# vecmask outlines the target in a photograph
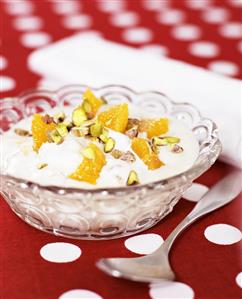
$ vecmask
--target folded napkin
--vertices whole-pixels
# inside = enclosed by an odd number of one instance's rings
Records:
[[[158,57],[139,49],[136,49],[105,40],[92,34],[85,34],[81,33],[62,40],[32,53],[29,58],[29,65],[31,69],[58,86],[66,84],[86,84],[95,87],[110,84],[120,84],[128,86],[138,91],[153,90],[161,91],[178,102],[189,102],[197,106],[203,115],[214,120],[218,127],[223,148],[221,159],[233,165],[242,167],[241,145],[242,141],[241,130],[241,109],[242,97],[241,81],[224,77],[198,67],[193,66],[176,60],[166,58]]]

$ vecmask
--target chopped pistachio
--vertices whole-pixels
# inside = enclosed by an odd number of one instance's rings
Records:
[[[92,160],[96,159],[95,158],[95,153],[93,149],[89,147],[85,148],[82,152],[82,155],[86,158]]]
[[[20,136],[29,136],[27,137],[31,136],[31,133],[28,131],[23,129],[17,128],[14,130],[15,134],[16,134]]]
[[[68,121],[64,122],[64,123],[68,131],[70,131],[74,126],[74,124],[72,123],[73,122]]]
[[[176,137],[166,136],[168,137],[164,137],[168,143],[169,144],[175,144],[180,142],[180,138]]]
[[[167,140],[165,139],[167,138],[161,137],[153,137],[152,140],[152,144],[155,146],[164,146],[168,144]]]
[[[63,123],[59,123],[56,128],[56,129],[60,136],[64,137],[68,134],[68,130],[65,124]]]
[[[37,166],[38,169],[42,169],[48,166],[48,164],[46,163],[39,163]]]
[[[55,123],[58,123],[56,124],[63,122],[65,119],[65,113],[64,112],[60,112],[56,114],[55,114],[53,118]]]
[[[71,130],[72,134],[77,137],[83,137],[89,134],[90,132],[90,126],[96,122],[93,120],[88,120],[84,121],[80,126],[73,127]]]
[[[139,184],[139,181],[137,173],[133,170],[131,170],[128,177],[126,184],[129,186]]]
[[[79,137],[83,137],[89,134],[89,128],[84,126],[79,126],[81,127],[73,127],[71,130],[71,132],[74,136]]]
[[[90,119],[91,119],[95,116],[92,110],[92,106],[88,100],[86,99],[84,99],[82,106],[82,107],[86,114],[89,120]]]
[[[73,127],[71,130],[72,135],[74,135],[76,137],[82,137],[80,134],[80,129],[79,128],[81,127]]]
[[[99,137],[102,142],[105,143],[107,142],[108,138],[108,137],[103,134],[102,133]]]
[[[123,154],[123,152],[119,150],[115,149],[111,152],[111,154],[115,159],[119,159]]]
[[[94,119],[88,119],[90,120],[86,120],[82,125],[82,126],[89,127],[94,124],[96,120]]]
[[[102,123],[101,123],[98,121],[96,121],[92,126],[91,124],[90,131],[91,136],[95,137],[99,137],[102,133],[103,131],[103,127]]]
[[[49,132],[48,136],[49,135],[51,141],[57,144],[61,144],[64,140],[62,136],[61,136],[57,130],[52,130],[54,131]]]
[[[136,161],[136,158],[134,154],[130,151],[125,152],[115,149],[111,152],[111,155],[116,159],[120,159],[129,163],[132,163]]]
[[[84,137],[88,138],[91,142],[95,142],[98,143],[99,142],[99,138],[97,137],[93,137],[88,135]]]
[[[51,124],[54,120],[53,117],[52,117],[47,114],[42,117],[42,121],[47,124]]]
[[[86,114],[88,120],[90,120],[94,118],[95,116],[95,114],[93,110],[92,111],[92,107],[90,103],[86,100],[84,100],[85,104],[85,109],[83,108]],[[82,107],[84,107],[83,105]]]
[[[184,151],[184,150],[180,145],[176,144],[175,144],[171,146],[171,151],[174,153],[180,153]]]
[[[163,146],[171,144],[175,144],[180,142],[180,138],[168,136],[164,137],[153,137],[152,140],[152,144],[156,146]]]
[[[136,157],[135,156],[131,151],[129,151],[122,153],[122,155],[120,157],[120,159],[127,162],[132,163],[136,161]]]
[[[140,123],[140,120],[134,118],[130,118],[129,117],[127,126],[126,130],[128,130],[134,127],[135,126],[137,126],[138,127]]]
[[[104,146],[104,151],[105,153],[109,153],[114,149],[115,145],[115,140],[109,137]]]
[[[86,99],[84,99],[82,105],[82,107],[86,113],[88,113],[92,112],[92,106],[88,100]]]
[[[75,126],[80,126],[86,119],[87,121],[87,116],[84,110],[80,107],[79,107],[75,109],[72,114],[72,121]]]
[[[126,135],[131,139],[135,138],[136,136],[137,138],[138,132],[138,127],[136,124],[135,126],[126,131],[125,134]]]
[[[109,135],[107,130],[105,129],[103,129],[103,131],[101,135],[99,137],[102,142],[105,143],[107,142]]]
[[[153,144],[151,144],[151,148],[154,153],[158,155],[159,153],[159,149],[157,145]]]

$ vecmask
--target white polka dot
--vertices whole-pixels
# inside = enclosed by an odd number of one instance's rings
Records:
[[[208,67],[210,70],[224,75],[233,76],[237,75],[239,72],[239,67],[235,64],[229,61],[212,61],[214,62],[209,63]]]
[[[236,282],[241,289],[242,287],[242,272],[240,272],[236,277]]]
[[[47,44],[51,41],[51,39],[50,35],[44,32],[37,32],[33,33],[26,33],[21,36],[21,42],[25,47],[34,48],[43,46]]]
[[[169,54],[169,51],[167,47],[161,45],[151,44],[150,45],[146,45],[141,47],[141,49],[146,51],[147,52],[160,56],[160,55],[165,56]]]
[[[164,9],[165,9],[170,6],[170,1],[168,0],[144,0],[143,3],[144,8],[148,10],[152,10],[156,11],[156,10],[158,11]]]
[[[170,9],[168,10],[162,11],[161,13],[157,15],[157,21],[160,23],[168,25],[173,25],[181,23],[185,20],[185,14],[183,11],[175,9]]]
[[[193,299],[194,297],[194,292],[191,287],[183,283],[177,282],[168,281],[164,281],[164,282],[150,284],[150,289],[149,294],[152,299],[172,299],[170,298],[177,299]]]
[[[103,298],[99,295],[91,291],[87,290],[79,289],[74,289],[76,290],[71,290],[64,293],[58,298],[61,299],[101,299]]]
[[[76,1],[70,1],[64,0],[57,2],[56,1],[53,5],[53,11],[58,14],[73,14],[77,13],[80,7],[80,4]]]
[[[209,226],[205,229],[204,234],[207,240],[208,240],[213,243],[221,245],[228,245],[233,244],[240,241],[242,237],[240,230],[233,226],[226,224],[215,224],[210,226]]]
[[[198,183],[193,183],[191,187],[187,189],[183,195],[183,199],[184,198],[190,201],[197,202],[202,198],[202,196],[210,189],[206,186]]]
[[[6,68],[8,63],[7,64],[7,59],[4,57],[0,55],[0,70],[2,70]]]
[[[4,92],[14,89],[16,84],[14,79],[11,78],[7,76],[0,76],[0,91],[3,92]]]
[[[53,79],[44,77],[43,78],[39,80],[37,85],[38,85],[39,88],[49,89],[53,89],[54,90],[60,88],[61,88],[61,83]]]
[[[125,2],[117,0],[113,1],[107,0],[99,0],[97,3],[100,10],[104,12],[111,13],[121,11],[124,9],[125,9]]]
[[[242,0],[229,0],[229,3],[233,6],[238,7],[242,7]]]
[[[32,3],[31,2],[21,1],[13,1],[6,4],[6,9],[7,13],[14,15],[27,15],[33,13],[34,9],[34,7]]]
[[[242,54],[242,42],[241,40],[238,44],[238,49]]]
[[[139,16],[137,13],[133,12],[120,12],[122,13],[118,13],[111,16],[111,23],[116,26],[121,27],[126,27],[135,26],[138,24],[139,20]]]
[[[129,238],[126,240],[125,241],[125,247],[131,251],[138,254],[149,254],[153,252],[161,246],[161,245],[164,241],[162,237],[160,235],[151,233],[152,234],[145,234],[139,235]]]
[[[235,22],[230,22],[232,23],[228,23],[220,27],[219,31],[221,35],[227,38],[233,39],[240,38],[242,37],[242,24]]]
[[[23,16],[15,19],[13,24],[14,24],[15,29],[20,30],[39,30],[42,28],[43,24],[43,23],[42,19],[36,16]]]
[[[61,263],[65,263],[74,261],[80,257],[81,253],[81,252],[80,248],[73,244],[61,242],[57,242],[55,243],[51,243],[47,244],[41,248],[40,253],[41,257],[46,260],[50,262]]]
[[[84,29],[89,28],[92,24],[92,19],[89,15],[81,14],[79,15],[72,15],[68,16],[63,19],[63,26],[69,29]]]
[[[218,55],[220,51],[219,47],[214,43],[205,41],[198,41],[200,42],[195,42],[190,45],[188,49],[191,54],[195,56],[206,58],[209,58],[214,57]]]
[[[194,9],[204,9],[208,7],[212,2],[211,0],[186,0],[186,3],[189,8]]]
[[[203,20],[209,23],[223,23],[228,19],[230,15],[228,10],[224,8],[220,7],[213,7],[209,8],[202,13],[202,16]]]
[[[201,30],[198,26],[187,24],[183,24],[185,25],[180,25],[173,28],[172,30],[172,34],[176,39],[183,40],[194,40],[200,38],[201,34]]]
[[[123,31],[123,39],[128,42],[135,43],[144,43],[152,41],[153,35],[152,31],[146,28],[138,27],[137,28],[127,29]]]

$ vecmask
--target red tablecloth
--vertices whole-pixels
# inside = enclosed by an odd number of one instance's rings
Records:
[[[213,70],[238,78],[242,75],[238,64],[242,49],[240,19],[242,2],[238,0],[170,0],[142,1],[134,0],[126,1],[110,0],[103,4],[103,1],[60,1],[46,1],[42,0],[22,1],[9,0],[0,2],[1,16],[1,33],[2,37],[0,59],[2,97],[13,96],[26,89],[36,86],[40,78],[29,70],[26,63],[29,54],[38,47],[55,41],[79,31],[92,30],[102,33],[105,38],[137,47],[144,47],[148,50]],[[46,234],[30,227],[14,215],[5,202],[1,199],[0,236],[1,264],[0,299],[21,299],[36,298],[47,299],[58,298],[65,292],[75,289],[89,290],[106,299],[141,299],[150,298],[148,285],[119,280],[106,276],[95,267],[95,262],[99,257],[118,256],[137,256],[125,247],[123,239],[99,242],[70,240]],[[224,298],[240,298],[241,290],[236,282],[236,276],[241,272],[241,242],[223,246],[209,242],[204,236],[204,231],[210,224],[225,223],[241,229],[241,208],[242,196],[227,206],[204,218],[187,230],[175,244],[171,254],[171,263],[177,275],[177,280],[193,288],[195,298],[217,299]],[[52,263],[43,259],[40,255],[40,249],[46,244],[59,241],[75,244],[83,250],[80,258],[70,263]],[[159,234],[165,239],[169,233],[191,209],[195,203],[182,199],[177,205],[172,214],[146,233]],[[212,168],[196,181],[208,186],[212,185],[230,171],[230,166],[217,162]],[[133,27],[138,28],[140,39],[135,41],[129,31]],[[126,22],[127,27],[122,27],[122,22]],[[177,293],[176,298],[184,298]],[[77,297],[86,299],[92,297]],[[155,298],[169,298],[160,296]]]

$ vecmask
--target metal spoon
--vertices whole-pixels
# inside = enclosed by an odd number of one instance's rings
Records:
[[[100,259],[96,264],[99,269],[112,276],[142,282],[154,282],[164,280],[175,280],[175,275],[170,266],[168,256],[170,250],[173,243],[177,237],[182,231],[199,218],[223,206],[233,200],[242,190],[242,172],[234,171],[216,184],[208,191],[196,205],[194,208],[186,217],[172,232],[161,246],[153,253],[142,257],[134,258],[108,258]]]

